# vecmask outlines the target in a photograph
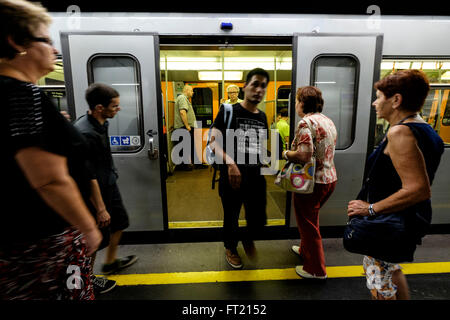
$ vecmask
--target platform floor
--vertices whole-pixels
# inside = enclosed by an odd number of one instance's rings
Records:
[[[258,261],[251,261],[247,258],[241,245],[237,247],[245,267],[241,270],[233,270],[225,261],[223,244],[219,242],[139,245],[120,245],[119,256],[134,254],[139,256],[138,262],[117,274],[108,276],[119,284],[111,292],[97,296],[99,300],[250,300],[369,300],[370,296],[366,287],[362,266],[362,256],[349,253],[343,248],[341,239],[323,239],[328,277],[325,282],[316,282],[303,279],[297,276],[294,269],[300,262],[300,258],[291,251],[291,246],[297,244],[300,240],[263,240],[255,242],[258,252]],[[427,235],[417,250],[414,263],[402,264],[410,287],[411,300],[450,300],[450,235]],[[94,273],[100,275],[105,250],[101,250],[97,255]]]

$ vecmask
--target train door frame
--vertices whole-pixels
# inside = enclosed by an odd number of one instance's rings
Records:
[[[135,92],[138,132],[141,142],[136,150],[126,150],[112,154],[117,167],[126,167],[136,173],[129,177],[119,169],[120,176],[118,183],[128,180],[127,185],[131,183],[132,187],[121,188],[122,197],[129,212],[136,210],[139,214],[139,221],[134,227],[135,231],[125,232],[144,235],[150,232],[163,233],[168,227],[165,182],[152,187],[156,192],[149,192],[150,187],[154,181],[164,181],[163,171],[166,162],[161,155],[165,154],[165,147],[163,129],[163,116],[160,74],[159,35],[153,32],[138,32],[78,31],[60,32],[61,46],[63,55],[67,102],[69,106],[69,113],[74,120],[79,116],[87,112],[87,104],[84,100],[84,91],[93,80],[88,62],[95,56],[110,57],[128,57],[136,62],[134,69],[130,69],[137,83],[128,83],[116,85],[135,85]],[[131,197],[140,201],[126,203],[124,195],[127,191],[136,194]],[[156,117],[152,116],[155,111]]]
[[[379,78],[382,55],[383,34],[379,33],[295,33],[293,41],[293,71],[292,88],[296,88],[314,84],[315,61],[320,57],[348,57],[355,56],[355,63],[362,64],[359,59],[363,58],[369,66],[364,66],[364,72],[357,67],[355,78],[357,84],[354,88],[354,111],[351,132],[351,143],[347,146],[336,150],[335,159],[338,175],[338,182],[345,183],[347,187],[344,192],[350,193],[345,197],[338,198],[351,200],[356,197],[360,185],[357,181],[363,181],[366,174],[366,165],[367,159],[374,147],[374,131],[376,123],[376,114],[371,105],[375,96],[373,85]],[[329,230],[334,234],[346,224],[342,220],[346,219],[346,214],[339,216],[337,215],[345,208],[346,202],[336,199],[334,205],[333,198],[336,194],[336,190],[327,202],[321,212],[328,213],[329,221],[324,221],[324,214],[321,219],[321,230]],[[347,175],[341,176],[336,159],[340,153],[342,158],[347,151],[349,155],[355,150],[358,154],[364,153],[364,158],[360,155],[357,160],[363,162],[362,174],[354,174],[356,178],[349,179]],[[368,137],[355,139],[354,126],[363,121],[369,128],[359,128],[359,133]],[[295,125],[300,119],[296,114],[291,120],[291,143],[293,137]],[[295,92],[291,96],[290,104],[295,106]],[[291,219],[290,226],[296,225],[295,220]],[[327,100],[324,95],[325,103],[324,112],[326,112]],[[365,96],[370,92],[370,102]],[[364,115],[364,111],[368,111],[368,116]],[[360,92],[361,88],[365,89],[364,93]],[[363,41],[368,47],[362,46]],[[335,215],[333,210],[339,210]],[[304,61],[299,60],[301,56]],[[337,206],[338,201],[342,202]],[[361,43],[356,41],[360,39]],[[373,58],[370,57],[373,52]]]

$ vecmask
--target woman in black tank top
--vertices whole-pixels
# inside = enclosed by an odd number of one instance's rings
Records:
[[[431,185],[443,151],[443,141],[430,126],[420,117],[418,113],[422,107],[429,90],[429,84],[424,72],[417,70],[403,70],[396,73],[389,75],[375,84],[377,98],[373,103],[378,117],[386,120],[390,123],[390,128],[379,146],[368,159],[369,165],[372,169],[366,180],[365,200],[353,200],[348,203],[348,217],[359,215],[363,216],[388,214],[413,207],[420,212],[421,217],[427,224],[431,223]],[[368,286],[374,299],[409,299],[408,285],[399,265],[394,263],[364,256],[364,265]],[[412,261],[416,245],[421,243],[422,234],[416,238],[410,256],[407,261]]]

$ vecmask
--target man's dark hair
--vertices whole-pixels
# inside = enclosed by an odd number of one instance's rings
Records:
[[[112,99],[120,96],[118,92],[113,88],[109,86],[102,83],[92,83],[87,89],[85,94],[85,98],[88,103],[90,110],[94,110],[96,105],[103,105],[106,109],[110,103]]]
[[[269,74],[267,71],[261,68],[257,68],[250,70],[246,77],[246,80],[245,84],[247,85],[250,81],[254,75],[260,75],[267,78],[267,83],[268,83],[270,79]]]
[[[279,114],[283,117],[288,117],[288,109],[286,108],[282,108],[281,110],[280,108]]]

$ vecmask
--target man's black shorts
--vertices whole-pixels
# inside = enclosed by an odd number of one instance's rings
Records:
[[[112,233],[126,229],[129,225],[129,218],[126,210],[123,203],[120,192],[116,183],[114,183],[111,187],[110,185],[108,192],[104,196],[104,200],[106,208],[109,213],[111,217],[110,229],[111,233]]]
[[[102,234],[103,238],[98,250],[100,250],[108,246],[110,241],[110,234],[119,231],[126,229],[129,225],[129,218],[121,197],[120,192],[116,183],[115,183],[104,190],[103,188],[102,196],[107,210],[111,217],[110,225],[106,227],[100,229]]]

